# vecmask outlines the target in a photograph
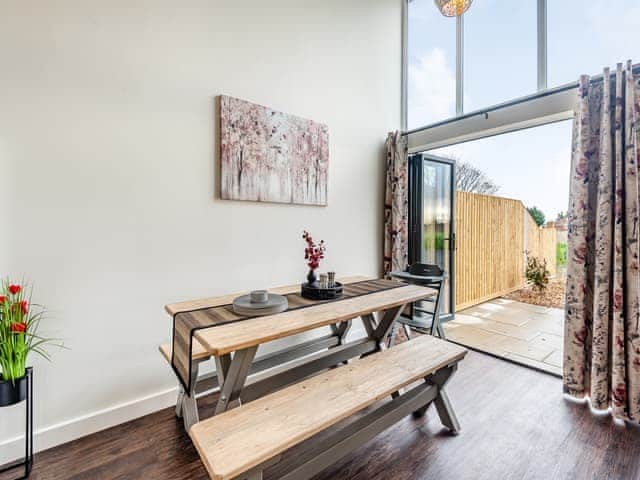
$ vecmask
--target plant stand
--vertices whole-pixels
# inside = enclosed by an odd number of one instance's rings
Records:
[[[21,480],[29,477],[33,466],[33,371],[32,367],[26,367],[26,374],[27,389],[25,398],[26,404],[25,448],[25,454],[24,459],[15,461],[0,467],[0,474],[24,467],[24,475],[16,478],[15,480]]]

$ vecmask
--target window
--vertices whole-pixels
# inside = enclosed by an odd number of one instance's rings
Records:
[[[536,93],[539,89],[552,88],[576,82],[580,74],[599,75],[603,68],[630,59],[640,63],[640,48],[637,37],[640,2],[636,0],[490,0],[475,1],[461,18],[448,18],[441,15],[432,0],[408,0],[407,86],[407,128],[412,130],[448,119]],[[456,112],[456,104],[463,110]]]
[[[534,93],[537,88],[537,38],[536,18],[537,12],[535,0],[487,0],[474,2],[464,17],[464,111],[469,112]]]
[[[439,13],[432,0],[413,0],[408,6],[408,79],[408,129],[416,128],[455,116],[456,62],[456,19],[446,18]]]
[[[599,75],[605,66],[615,67],[617,62],[625,62],[629,59],[640,62],[640,45],[638,41],[638,28],[640,16],[640,2],[636,0],[591,0],[587,2],[575,0],[548,0],[548,74],[550,87],[577,81],[580,74]]]

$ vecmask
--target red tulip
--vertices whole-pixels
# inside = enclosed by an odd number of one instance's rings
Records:
[[[28,303],[26,300],[22,300],[21,302],[20,300],[20,306],[23,313],[23,314],[27,314],[28,312]]]
[[[7,297],[5,296],[0,295],[0,305],[4,303],[7,299]]]
[[[26,331],[27,325],[24,321],[19,323],[14,323],[10,325],[10,331],[14,333],[23,333]]]
[[[19,285],[9,285],[8,289],[10,293],[14,295],[20,292],[21,290],[21,286]]]

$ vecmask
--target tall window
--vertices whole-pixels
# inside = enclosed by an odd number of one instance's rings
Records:
[[[537,84],[536,67],[537,50],[536,29],[536,0],[485,0],[474,2],[464,17],[464,111],[468,112],[530,94],[535,93]]]
[[[435,6],[433,0],[414,0],[409,3],[408,14],[408,110],[408,127],[413,128],[429,124],[455,116],[456,92],[456,21],[442,16]]]
[[[476,0],[460,19],[443,17],[431,0],[408,0],[407,91],[407,127],[414,129],[456,116],[456,102],[463,105],[463,114],[535,93],[539,88],[552,88],[577,81],[581,74],[599,75],[605,66],[614,67],[616,63],[630,59],[640,63],[640,43],[638,39],[638,20],[640,16],[640,0]],[[456,76],[457,64],[461,67],[462,75]]]

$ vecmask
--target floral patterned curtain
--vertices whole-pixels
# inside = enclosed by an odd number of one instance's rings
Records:
[[[386,185],[384,211],[384,238],[383,271],[385,275],[394,270],[404,270],[407,265],[408,242],[408,167],[406,139],[398,131],[389,133],[386,145],[387,154],[386,167]]]
[[[564,369],[564,391],[577,397],[589,397],[593,407],[599,409],[611,408],[615,417],[640,422],[640,335],[639,205],[638,163],[640,159],[640,76],[634,76],[630,61],[625,68],[620,63],[612,76],[607,68],[602,81],[593,82],[585,75],[580,80],[573,131],[569,214]]]

